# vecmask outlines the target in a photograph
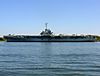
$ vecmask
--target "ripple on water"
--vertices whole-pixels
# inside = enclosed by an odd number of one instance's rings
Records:
[[[100,76],[100,54],[99,49],[100,51],[99,45],[96,43],[61,43],[0,43],[1,46],[0,47],[1,48],[0,51],[0,76]]]

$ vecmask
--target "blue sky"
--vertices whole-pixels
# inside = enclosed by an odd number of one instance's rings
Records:
[[[39,34],[45,27],[44,23],[46,22],[50,23],[48,24],[48,28],[52,29],[52,31],[56,34],[60,33],[67,34],[96,34],[100,35],[100,0],[0,0],[0,35],[15,34]]]

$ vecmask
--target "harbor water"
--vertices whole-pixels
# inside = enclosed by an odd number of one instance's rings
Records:
[[[59,42],[25,42],[0,42],[0,76],[100,76],[100,43],[98,42]]]

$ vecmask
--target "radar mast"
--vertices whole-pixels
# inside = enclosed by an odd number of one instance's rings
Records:
[[[48,23],[45,23],[45,26],[47,30],[47,27]]]

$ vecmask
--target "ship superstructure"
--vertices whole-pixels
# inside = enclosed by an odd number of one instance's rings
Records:
[[[40,35],[36,36],[37,35],[30,36],[32,35],[13,35],[9,34],[8,36],[4,36],[4,38],[5,38],[7,42],[95,42],[96,41],[96,37],[92,35],[81,35],[83,36],[79,35],[63,35],[61,34],[57,35],[53,35],[53,32],[49,29],[47,27],[47,23],[44,25],[46,26],[45,30],[40,33]]]

